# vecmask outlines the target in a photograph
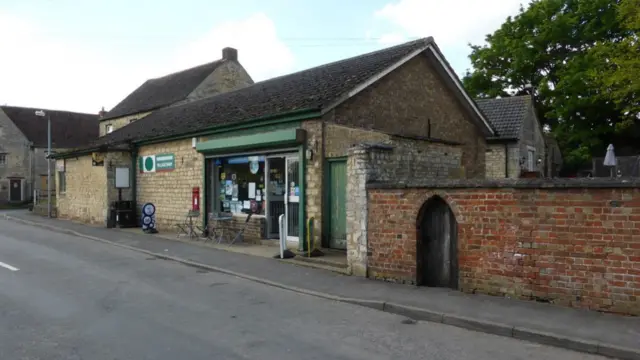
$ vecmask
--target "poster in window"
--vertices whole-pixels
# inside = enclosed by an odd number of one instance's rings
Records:
[[[256,198],[256,183],[252,182],[250,182],[248,186],[248,197],[249,199],[253,199]]]
[[[233,187],[234,189],[233,182],[230,180],[226,180],[225,185],[225,195],[230,196],[234,195],[233,194]],[[236,193],[237,195],[237,192]]]
[[[239,194],[238,184],[233,184],[232,191],[232,197],[233,201],[238,201],[238,192]]]
[[[259,170],[259,163],[257,159],[256,160],[252,160],[250,163],[250,170],[251,174],[257,174]]]

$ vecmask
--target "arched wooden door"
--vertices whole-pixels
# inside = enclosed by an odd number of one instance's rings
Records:
[[[418,217],[417,266],[417,284],[432,287],[444,287],[458,289],[457,230],[457,222],[451,209],[441,197],[433,197],[424,204]]]

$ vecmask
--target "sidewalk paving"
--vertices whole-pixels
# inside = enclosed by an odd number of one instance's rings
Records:
[[[110,242],[156,254],[192,265],[205,265],[216,271],[221,271],[264,283],[315,296],[367,306],[421,320],[434,321],[475,330],[586,352],[627,359],[640,359],[640,318],[601,313],[546,304],[481,295],[473,295],[446,289],[418,287],[375,281],[358,277],[346,276],[324,270],[297,266],[266,258],[235,253],[140,233],[89,226],[68,221],[45,218],[23,211],[4,212],[7,218],[15,221],[30,222],[55,230]]]

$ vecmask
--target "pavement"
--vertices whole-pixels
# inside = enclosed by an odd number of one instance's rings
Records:
[[[140,233],[88,226],[68,221],[40,217],[24,211],[4,212],[7,219],[42,228],[81,237],[103,243],[95,246],[112,245],[143,253],[151,257],[176,261],[190,266],[240,278],[271,287],[289,290],[296,293],[332,300],[333,304],[352,305],[374,309],[381,314],[385,312],[416,320],[445,324],[475,331],[583,352],[624,359],[640,359],[640,318],[601,313],[532,302],[480,295],[472,295],[445,289],[427,288],[388,283],[342,275],[323,270],[297,266],[270,259],[219,250],[188,243],[170,240]],[[0,228],[0,235],[5,230]]]

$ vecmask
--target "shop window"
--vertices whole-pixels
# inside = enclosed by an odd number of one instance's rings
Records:
[[[219,199],[216,211],[221,211],[230,212],[236,214],[251,210],[257,214],[265,215],[265,156],[245,156],[241,157],[221,158],[216,160],[218,183],[217,190],[219,194]]]

